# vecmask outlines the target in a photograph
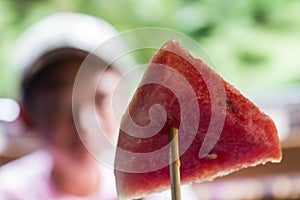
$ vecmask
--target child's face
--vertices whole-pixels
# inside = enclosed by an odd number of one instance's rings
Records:
[[[45,135],[44,141],[56,158],[55,159],[59,160],[63,163],[75,163],[73,162],[82,163],[91,160],[91,156],[83,144],[80,138],[77,130],[78,126],[75,126],[74,118],[72,110],[72,100],[74,80],[75,80],[78,69],[78,67],[73,67],[67,66],[62,69],[60,67],[53,78],[60,80],[63,80],[63,84],[58,88],[50,92],[46,92],[38,96],[38,99],[36,108],[39,115],[35,119],[38,131]],[[111,100],[114,88],[121,76],[112,70],[108,70],[102,74],[101,81],[95,92],[95,112],[98,123],[105,135],[109,137],[117,133],[116,126],[112,115]],[[80,134],[89,134],[88,130],[80,127]],[[69,63],[68,65],[79,66],[75,63]],[[80,110],[82,105],[77,105]],[[82,87],[90,87],[84,85]]]

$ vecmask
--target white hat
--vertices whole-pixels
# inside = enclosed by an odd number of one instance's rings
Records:
[[[126,48],[123,42],[117,37],[118,33],[116,29],[105,20],[83,14],[64,12],[62,13],[55,13],[39,21],[22,34],[16,46],[13,56],[13,65],[18,67],[26,71],[42,56],[57,49],[64,48],[68,48],[68,47],[85,51],[89,53],[91,52],[109,64],[123,53],[126,52]],[[126,59],[127,67],[129,62],[134,65],[134,62],[127,57]],[[125,71],[121,69],[120,62],[119,65],[113,65],[121,72]],[[106,49],[98,48],[100,46],[106,43]],[[109,45],[107,41],[114,38]]]

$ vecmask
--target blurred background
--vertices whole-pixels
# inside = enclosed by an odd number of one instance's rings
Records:
[[[19,109],[16,100],[18,100],[18,83],[21,71],[12,64],[14,47],[21,33],[38,20],[52,13],[63,11],[74,11],[101,17],[115,26],[119,32],[135,28],[151,26],[169,28],[184,33],[199,42],[204,48],[217,67],[217,72],[257,104],[266,112],[272,116],[278,128],[283,149],[283,161],[279,164],[268,164],[251,169],[246,169],[210,183],[195,185],[199,198],[214,198],[218,199],[219,195],[225,199],[300,199],[300,0],[243,0],[239,1],[229,0],[145,0],[141,1],[125,0],[120,1],[112,0],[108,1],[92,0],[0,0],[0,128],[0,166],[37,148],[39,144],[30,133],[23,133],[18,130],[18,123]],[[146,63],[150,57],[150,54],[136,54],[137,62]],[[213,195],[211,191],[218,193]]]

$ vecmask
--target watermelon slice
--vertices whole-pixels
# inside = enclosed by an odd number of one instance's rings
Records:
[[[180,173],[182,184],[207,181],[243,168],[271,161],[279,163],[282,155],[277,133],[274,123],[268,116],[263,113],[249,100],[201,61],[192,57],[175,39],[170,39],[151,59],[142,81],[133,98],[122,120],[115,160],[115,173],[117,189],[119,199],[131,199],[143,197],[153,192],[161,191],[169,188],[170,183],[168,153],[165,148],[169,144],[168,137],[168,131],[171,126],[179,128]],[[195,98],[190,97],[188,92],[192,88]],[[219,85],[223,87],[219,90],[214,89]],[[218,97],[218,100],[213,102],[212,97]],[[184,89],[183,84],[189,85]],[[198,120],[196,124],[191,122]],[[186,110],[188,114],[183,115]],[[163,106],[164,111],[160,111]]]

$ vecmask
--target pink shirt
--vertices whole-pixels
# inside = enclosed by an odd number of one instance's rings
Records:
[[[102,187],[92,196],[82,197],[72,195],[64,194],[57,192],[53,186],[50,178],[50,174],[52,167],[52,160],[50,156],[44,150],[39,150],[7,164],[0,167],[0,199],[3,200],[52,200],[92,200],[96,199],[107,200],[111,200],[116,199],[115,183],[114,181],[113,170],[105,167],[99,164],[99,169],[101,173],[101,183],[103,183]]]

